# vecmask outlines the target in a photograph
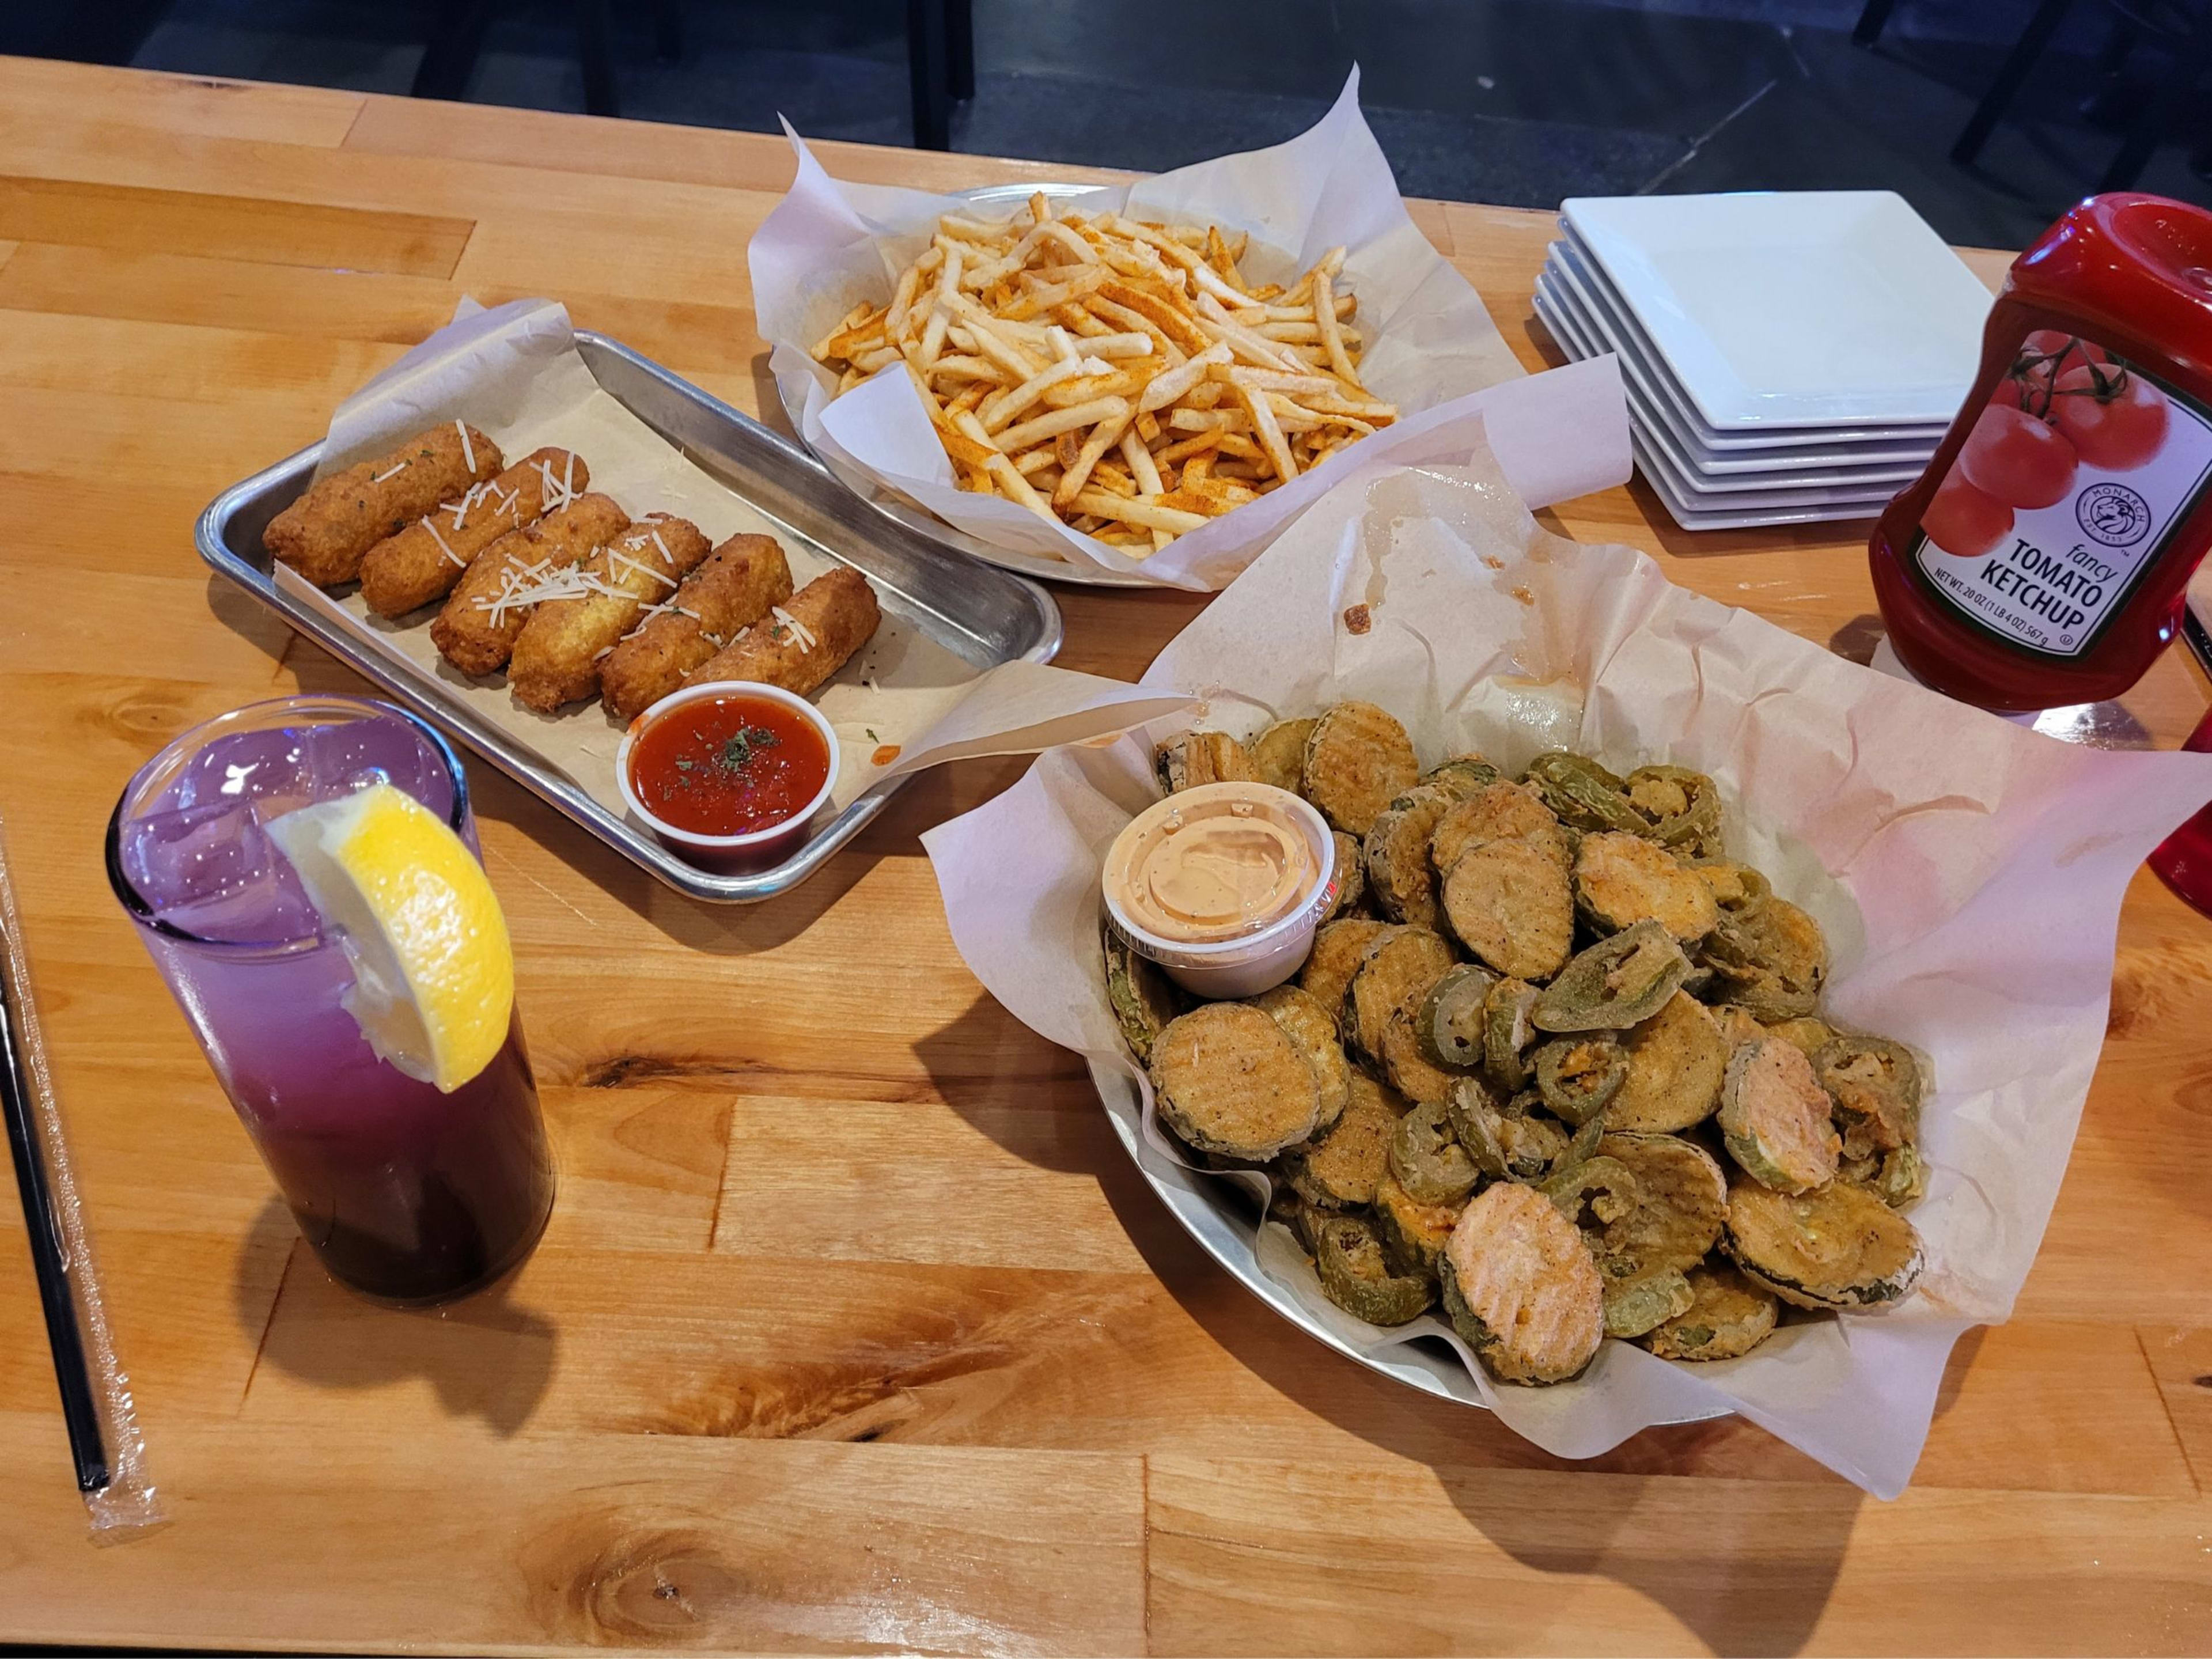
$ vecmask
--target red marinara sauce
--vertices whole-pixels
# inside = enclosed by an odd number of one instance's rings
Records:
[[[1897,656],[1923,684],[1984,708],[2020,712],[2112,699],[2135,684],[2177,632],[2187,582],[2212,541],[2212,212],[2155,196],[2115,192],[2081,202],[2014,263],[1986,323],[1983,362],[1974,386],[1923,476],[1890,502],[1873,534],[1869,557],[1879,605]]]
[[[789,820],[812,801],[828,778],[830,753],[818,730],[794,708],[767,698],[737,693],[681,704],[642,729],[633,745],[629,760],[632,787],[638,799],[653,815],[677,829],[703,836],[734,836],[764,830]]]

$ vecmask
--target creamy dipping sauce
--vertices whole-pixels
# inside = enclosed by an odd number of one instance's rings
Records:
[[[1109,853],[1102,878],[1107,893],[1131,923],[1163,940],[1177,944],[1211,944],[1255,931],[1279,920],[1314,891],[1321,878],[1321,866],[1308,832],[1285,803],[1296,799],[1265,784],[1221,783],[1182,792],[1152,807],[1125,828]]]

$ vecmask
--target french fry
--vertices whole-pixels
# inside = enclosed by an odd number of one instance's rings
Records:
[[[1139,222],[1121,214],[1061,216],[1041,192],[1002,224],[962,212],[943,216],[927,248],[898,273],[888,305],[856,304],[817,343],[813,356],[839,376],[839,394],[893,367],[911,380],[966,491],[998,495],[1139,557],[1278,487],[1397,418],[1398,410],[1364,388],[1358,368],[1369,337],[1356,325],[1357,299],[1340,288],[1345,250],[1334,248],[1291,286],[1253,283],[1243,270],[1250,239],[1218,226]]]

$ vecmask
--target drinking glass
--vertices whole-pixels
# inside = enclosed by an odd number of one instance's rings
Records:
[[[550,1212],[555,1176],[518,1012],[493,1062],[450,1094],[407,1075],[374,1053],[342,1000],[354,982],[353,969],[264,827],[274,816],[384,781],[439,814],[481,858],[464,771],[447,742],[417,717],[381,701],[297,695],[238,709],[184,733],[149,761],[126,786],[107,829],[106,862],[112,884],[310,1245],[335,1279],[371,1298],[413,1306],[453,1300],[498,1279],[530,1253]]]

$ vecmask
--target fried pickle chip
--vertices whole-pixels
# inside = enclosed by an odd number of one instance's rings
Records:
[[[1686,1278],[1678,1271],[1668,1270],[1636,1279],[1607,1284],[1603,1305],[1606,1334],[1627,1340],[1644,1335],[1668,1320],[1686,1312],[1694,1303],[1694,1295]]]
[[[1771,1036],[1790,1042],[1805,1053],[1809,1060],[1816,1058],[1820,1050],[1837,1038],[1836,1030],[1817,1016],[1800,1016],[1765,1024],[1754,1036]]]
[[[1486,1000],[1499,976],[1477,964],[1460,963],[1449,969],[1432,987],[1415,1017],[1415,1033],[1425,1058],[1448,1072],[1470,1072],[1482,1064],[1485,1057],[1485,1012]]]
[[[1535,1051],[1533,1068],[1538,1091],[1547,1108],[1565,1121],[1579,1128],[1604,1110],[1623,1085],[1627,1073],[1627,1057],[1620,1044],[1610,1034],[1589,1034],[1555,1039]]]
[[[1711,891],[1717,905],[1725,916],[1740,920],[1758,910],[1771,896],[1771,885],[1763,873],[1747,865],[1723,860],[1712,860],[1692,866]]]
[[[1539,796],[1523,784],[1495,780],[1463,797],[1437,820],[1431,836],[1431,861],[1439,873],[1445,872],[1474,846],[1493,841],[1522,841],[1534,846],[1564,866],[1571,862],[1568,834]]]
[[[1486,996],[1484,1012],[1484,1066],[1489,1078],[1508,1096],[1527,1085],[1532,1074],[1525,1056],[1536,1035],[1532,1013],[1541,994],[1537,988],[1517,977],[1500,978]]]
[[[1333,1303],[1355,1317],[1382,1327],[1402,1325],[1419,1316],[1427,1308],[1432,1293],[1425,1275],[1395,1273],[1375,1226],[1363,1218],[1339,1214],[1320,1220],[1316,1227],[1316,1268],[1324,1292]]]
[[[1366,895],[1366,881],[1361,843],[1352,836],[1340,830],[1331,832],[1334,850],[1334,869],[1337,891],[1327,913],[1322,917],[1322,926],[1358,911]]]
[[[1691,1294],[1690,1305],[1643,1335],[1640,1344],[1659,1358],[1690,1361],[1711,1361],[1741,1357],[1759,1345],[1775,1328],[1778,1310],[1776,1298],[1723,1261],[1692,1268],[1686,1276]]]
[[[1788,1302],[1805,1308],[1849,1310],[1879,1306],[1901,1299],[1916,1280],[1923,1265],[1922,1241],[1911,1224],[1864,1188],[1838,1182],[1801,1194],[1782,1194],[1751,1180],[1736,1182],[1729,1193],[1725,1244],[1728,1253],[1747,1278]]]
[[[1548,978],[1566,963],[1572,946],[1574,927],[1573,899],[1565,869],[1543,850],[1524,841],[1498,840],[1474,844],[1449,867],[1442,887],[1443,910],[1452,931],[1470,952],[1500,973],[1525,980]]]
[[[1603,1284],[1578,1232],[1541,1194],[1528,1187],[1500,1182],[1475,1197],[1454,1228],[1439,1266],[1442,1301],[1455,1327],[1492,1376],[1505,1382],[1546,1384],[1565,1381],[1580,1373],[1595,1356],[1603,1336]]]
[[[1257,1008],[1233,1002],[1203,1005],[1170,1022],[1152,1042],[1149,1064],[1160,1117],[1174,1132],[1200,1151],[1238,1159],[1261,1161],[1311,1135],[1320,1115],[1320,1086],[1307,1058],[1276,1022]]]
[[[1375,820],[1365,838],[1364,860],[1368,884],[1383,913],[1391,919],[1435,930],[1439,925],[1437,874],[1430,860],[1431,838],[1437,821],[1453,804],[1453,797],[1439,785],[1419,785],[1395,799]]]
[[[1400,1273],[1433,1279],[1445,1243],[1465,1206],[1464,1201],[1433,1204],[1417,1201],[1392,1175],[1386,1172],[1377,1182],[1373,1203],[1374,1219],[1389,1259]]]
[[[1494,1179],[1509,1178],[1510,1171],[1504,1141],[1505,1112],[1494,1095],[1479,1078],[1456,1078],[1447,1093],[1444,1107],[1446,1117],[1455,1137],[1480,1175]]]
[[[1252,775],[1260,781],[1295,793],[1301,787],[1305,747],[1316,720],[1312,717],[1278,721],[1266,729],[1246,747]]]
[[[1870,1186],[1876,1195],[1893,1208],[1901,1208],[1925,1195],[1927,1180],[1926,1164],[1915,1146],[1906,1145],[1884,1153]]]
[[[1379,1179],[1387,1172],[1389,1147],[1399,1119],[1408,1109],[1407,1103],[1383,1085],[1355,1070],[1351,1075],[1348,1103],[1333,1128],[1287,1154],[1279,1166],[1293,1190],[1308,1201],[1331,1210],[1372,1203]]]
[[[1613,1127],[1627,1131],[1668,1132],[1687,1129],[1711,1115],[1717,1106],[1730,1049],[1719,1018],[1686,993],[1677,990],[1652,1018],[1631,1029],[1623,1037],[1626,1062],[1623,1084],[1607,1107],[1607,1121]],[[1762,1035],[1755,1023],[1745,1018],[1752,1037]]]
[[[1656,921],[1640,921],[1578,953],[1562,968],[1535,1003],[1531,1017],[1538,1029],[1559,1033],[1621,1029],[1639,1024],[1658,1012],[1680,988],[1689,971],[1689,962],[1666,928]]]
[[[1723,1080],[1718,1121],[1728,1152],[1752,1178],[1782,1193],[1796,1194],[1824,1185],[1836,1176],[1842,1143],[1832,1123],[1832,1103],[1801,1049],[1785,1041],[1771,1036],[1738,1048],[1730,1057]]]
[[[1720,923],[1720,909],[1708,882],[1657,843],[1634,835],[1610,831],[1585,835],[1577,851],[1572,872],[1578,912],[1600,933],[1613,933],[1646,918],[1658,921],[1678,942],[1686,946],[1704,938]]]
[[[1402,1019],[1411,1035],[1411,1022],[1431,989],[1455,963],[1451,951],[1440,934],[1420,927],[1392,927],[1369,945],[1352,977],[1346,996],[1346,1030],[1352,1044],[1377,1065],[1388,1062],[1386,1035],[1394,1020]]]
[[[1296,986],[1285,984],[1250,999],[1252,1005],[1268,1015],[1290,1037],[1312,1068],[1319,1091],[1319,1109],[1314,1133],[1323,1133],[1338,1121],[1349,1101],[1351,1069],[1341,1046],[1334,1020],[1313,996]]]
[[[1725,1222],[1729,1199],[1726,1177],[1716,1160],[1694,1143],[1674,1135],[1608,1133],[1599,1142],[1598,1157],[1619,1160],[1637,1176],[1640,1200],[1613,1239],[1613,1253],[1607,1264],[1608,1277],[1632,1278],[1669,1269],[1686,1270],[1703,1259],[1719,1240]]]
[[[1237,739],[1223,732],[1194,731],[1180,734],[1158,746],[1154,757],[1155,772],[1164,791],[1170,794],[1185,789],[1218,782],[1253,781],[1255,775],[1249,756]]]
[[[1407,1193],[1421,1203],[1450,1204],[1467,1197],[1477,1184],[1480,1174],[1472,1156],[1456,1138],[1444,1102],[1419,1103],[1396,1123],[1389,1153],[1389,1170]]]
[[[1565,751],[1553,751],[1535,757],[1524,769],[1523,781],[1534,788],[1561,823],[1585,831],[1616,830],[1636,835],[1650,835],[1652,826],[1630,799],[1624,781],[1591,758]]]
[[[1779,897],[1771,897],[1749,915],[1726,918],[1706,939],[1703,955],[1716,969],[1718,1000],[1746,1006],[1764,1020],[1784,1019],[1812,1013],[1825,983],[1830,963],[1826,939],[1816,921],[1802,908]]]
[[[1663,845],[1692,858],[1719,854],[1722,841],[1722,805],[1717,787],[1708,775],[1682,768],[1658,764],[1638,769],[1625,780],[1625,790],[1630,801],[1652,825],[1648,833]]]
[[[1857,1158],[1894,1151],[1910,1146],[1916,1136],[1923,1085],[1917,1061],[1908,1049],[1892,1040],[1869,1035],[1833,1036],[1811,1050],[1813,1073],[1833,1101],[1835,1122],[1842,1133],[1844,1156]],[[1792,1024],[1820,1025],[1820,1021],[1802,1021]]]
[[[1635,1276],[1635,1260],[1626,1253],[1635,1215],[1644,1199],[1643,1188],[1634,1171],[1620,1160],[1602,1154],[1565,1164],[1536,1186],[1577,1229],[1601,1273],[1609,1279]]]
[[[1300,972],[1298,982],[1336,1021],[1340,1031],[1350,1034],[1346,1018],[1346,994],[1366,951],[1390,931],[1393,925],[1366,918],[1342,917],[1319,926],[1308,957]]]
[[[1134,952],[1110,927],[1102,927],[1102,941],[1109,1001],[1126,1041],[1139,1064],[1148,1060],[1153,1042],[1162,1030],[1182,1012],[1186,1001],[1181,991],[1153,962]]]
[[[1391,801],[1417,783],[1420,769],[1405,727],[1392,714],[1371,703],[1352,701],[1336,704],[1319,717],[1309,738],[1303,760],[1301,792],[1335,828],[1363,838]]]
[[[1449,757],[1422,776],[1421,783],[1436,785],[1445,789],[1455,801],[1466,799],[1501,779],[1499,770],[1480,754],[1473,751]]]

